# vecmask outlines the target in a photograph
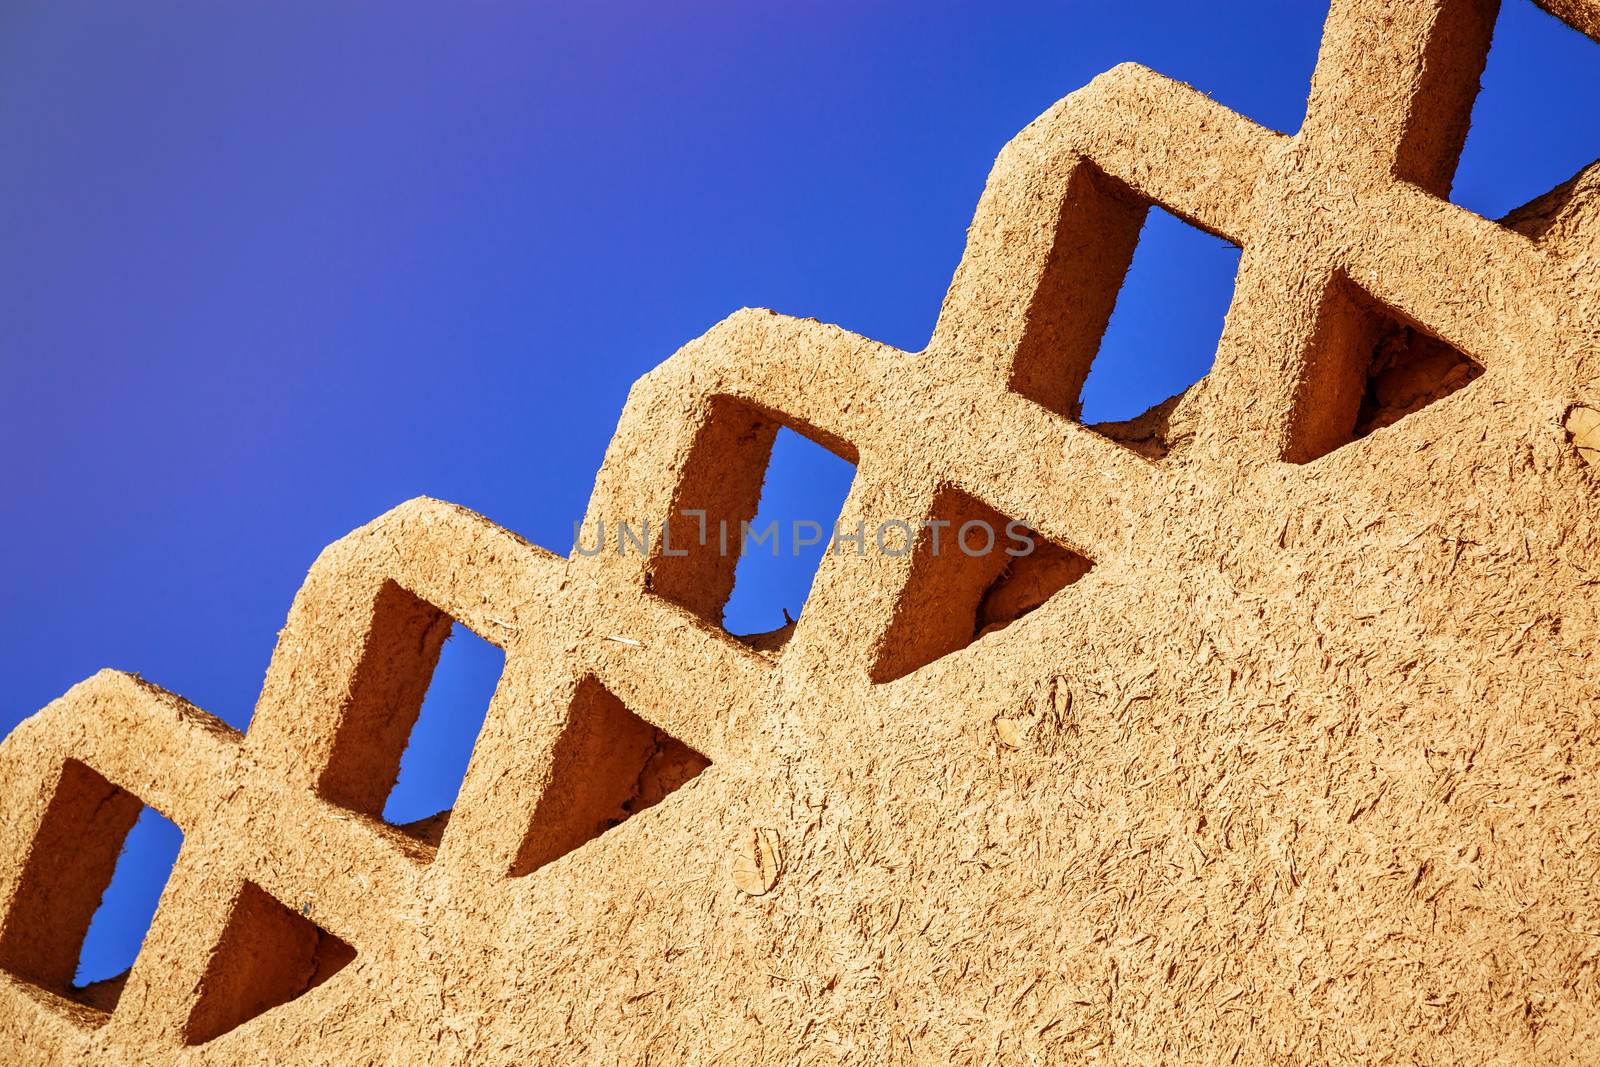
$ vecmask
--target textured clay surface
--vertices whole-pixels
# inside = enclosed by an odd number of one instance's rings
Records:
[[[1446,202],[1496,8],[1483,0],[1335,0],[1300,133],[1269,132],[1185,86],[1130,65],[1098,77],[1025,128],[997,159],[931,344],[908,354],[821,323],[738,312],[635,384],[597,483],[588,522],[752,515],[775,428],[788,425],[858,466],[841,522],[996,517],[1027,523],[1049,546],[1031,568],[927,550],[827,554],[797,624],[744,642],[718,628],[734,562],[711,551],[553,556],[463,509],[425,499],[403,505],[326,549],[294,602],[247,734],[132,676],[104,672],[71,689],[0,744],[0,1057],[15,1064],[1032,1063],[1597,1062],[1600,1037],[1600,169],[1590,169],[1500,222]],[[1150,203],[1243,247],[1236,292],[1212,372],[1180,397],[1127,424],[1080,426],[1075,402]],[[507,662],[454,811],[408,827],[379,817],[440,645],[455,623],[504,648]],[[175,820],[186,840],[139,958],[125,978],[78,990],[70,984],[82,935],[141,802]],[[1594,36],[1600,3],[1548,0],[1552,13]]]

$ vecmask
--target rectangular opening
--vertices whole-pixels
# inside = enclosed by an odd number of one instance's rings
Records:
[[[1051,255],[1039,283],[1012,371],[1010,389],[1156,460],[1165,456],[1185,425],[1179,398],[1211,367],[1232,297],[1240,253],[1238,247],[1173,215],[1082,160],[1070,176]]]
[[[504,651],[454,622],[448,615],[391,581],[382,585],[374,601],[372,621],[351,686],[329,760],[319,782],[319,793],[326,799],[360,813],[380,818],[427,845],[439,844],[504,665]]]
[[[647,586],[759,650],[775,654],[782,649],[802,608],[854,477],[857,456],[850,444],[742,401],[724,397],[713,400],[708,419],[697,436],[675,494],[668,538],[653,538]]]
[[[1037,609],[1059,591],[1083,578],[1094,566],[1086,556],[1053,541],[959,489],[947,486],[938,494],[930,514],[913,542],[911,568],[892,621],[882,640],[871,676],[875,683],[895,680],[1003,629]]]
[[[20,882],[0,932],[0,965],[17,977],[107,1015],[114,1008],[128,973],[142,945],[182,844],[182,834],[171,822],[82,762],[65,760],[26,859]]]
[[[1165,457],[1175,441],[1191,432],[1180,406],[1184,394],[1211,370],[1233,295],[1241,249],[1153,205],[1147,215],[1135,252],[1078,400],[1078,417],[1090,428],[1155,460]]]
[[[723,628],[761,650],[781,649],[802,610],[822,557],[827,548],[855,474],[854,466],[787,428],[778,429],[748,540],[740,546],[732,590],[723,612]]]
[[[505,665],[504,651],[456,623],[440,650],[439,657],[400,763],[397,777],[383,809],[384,820],[437,846],[462,785],[471,756]]]
[[[113,873],[86,932],[72,986],[75,998],[109,1012],[114,1006],[151,925],[163,890],[175,865],[184,837],[176,825],[152,808],[144,807],[126,836]]]
[[[1527,0],[1505,0],[1495,21],[1492,40],[1450,194],[1452,201],[1487,218],[1498,219],[1551,189],[1600,157],[1600,55],[1592,40]]]

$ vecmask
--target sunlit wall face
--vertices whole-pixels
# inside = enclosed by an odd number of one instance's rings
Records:
[[[458,502],[564,553],[631,381],[734,309],[748,304],[823,319],[912,350],[926,342],[989,165],[1004,141],[1065,93],[1130,58],[1190,83],[1263,124],[1291,132],[1300,122],[1323,16],[1315,3],[932,2],[765,4],[202,4],[16,0],[0,13],[0,538],[7,609],[0,618],[1,731],[104,665],[138,671],[242,728],[294,591],[322,546],[398,502],[422,493]],[[1507,0],[1454,194],[1465,208],[1497,216],[1600,156],[1600,50],[1521,0]],[[1237,254],[1171,219],[1150,222],[1085,394],[1086,418],[1121,418],[1150,401],[1141,390],[1187,385],[1209,367]],[[91,936],[83,974],[111,974],[152,908],[177,838],[141,829],[107,914],[117,930]],[[782,521],[837,507],[849,475],[823,451],[781,442],[762,512]],[[496,667],[446,669],[438,699],[460,711],[465,740],[430,741],[407,768],[447,803]],[[804,606],[810,567],[743,567],[726,622],[740,632],[769,628]]]

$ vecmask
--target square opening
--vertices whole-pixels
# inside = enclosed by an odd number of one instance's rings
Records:
[[[685,607],[759,651],[777,654],[784,647],[800,614],[854,478],[857,452],[847,443],[739,400],[716,398],[692,448],[675,498],[667,537],[651,540],[652,557],[646,579],[650,589]]]
[[[1346,277],[1339,276],[1325,294],[1297,402],[1285,459],[1299,463],[1309,462],[1386,427],[1468,385],[1483,373],[1482,365],[1394,309],[1382,304]]]
[[[446,827],[504,665],[504,652],[397,584],[389,581],[380,589],[374,604],[372,625],[353,678],[330,759],[319,783],[319,793],[326,799],[363,814],[379,818],[425,844],[437,846]]]
[[[221,936],[210,957],[184,1031],[185,1044],[198,1046],[318,987],[355,959],[357,953],[349,944],[312,922],[310,905],[291,910],[256,884],[246,881],[232,902]]]
[[[0,965],[17,977],[106,1015],[114,1009],[131,967],[140,950],[181,847],[182,831],[140,800],[77,760],[66,760],[26,860],[20,884],[0,932]]]
[[[1507,0],[1501,5],[1450,196],[1453,202],[1490,219],[1500,218],[1555,187],[1600,157],[1600,55],[1591,39],[1527,0]]]
[[[585,677],[577,686],[532,823],[509,873],[522,876],[566,855],[642,811],[655,806],[710,766],[710,759],[633,712],[594,677]]]
[[[1094,566],[1086,556],[1050,540],[963,491],[949,486],[941,490],[911,547],[912,559],[908,580],[878,651],[871,677],[875,683],[895,680],[1004,628],[1043,605],[1060,590],[1084,577]]]
[[[1170,450],[1178,401],[1212,366],[1233,293],[1240,253],[1238,247],[1153,204],[1087,162],[1080,162],[1070,179],[1053,250],[1033,302],[1010,382],[1011,389],[1153,459],[1162,458]]]

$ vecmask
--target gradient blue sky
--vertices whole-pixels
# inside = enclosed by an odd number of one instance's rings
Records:
[[[1325,8],[1315,2],[1054,2],[583,3],[100,3],[18,0],[0,11],[0,447],[0,563],[11,602],[0,623],[0,732],[104,665],[136,671],[243,728],[292,596],[322,546],[399,502],[422,493],[462,503],[554,550],[565,551],[631,380],[740,305],[814,316],[912,350],[926,342],[989,165],[1005,140],[1062,95],[1129,58],[1190,83],[1265,125],[1291,132],[1300,122]],[[1523,0],[1507,0],[1454,199],[1494,216],[1561,180],[1600,153],[1600,51]],[[1086,396],[1088,417],[1125,417],[1190,383],[1208,366],[1231,291],[1234,249],[1153,213]],[[414,818],[449,804],[501,661],[496,651],[460,631],[449,644],[390,814]],[[145,819],[85,948],[84,977],[112,974],[131,960],[178,842],[175,829]],[[829,520],[848,484],[848,466],[786,436],[765,513]],[[771,628],[803,601],[810,571],[749,561],[727,620],[735,631]]]

